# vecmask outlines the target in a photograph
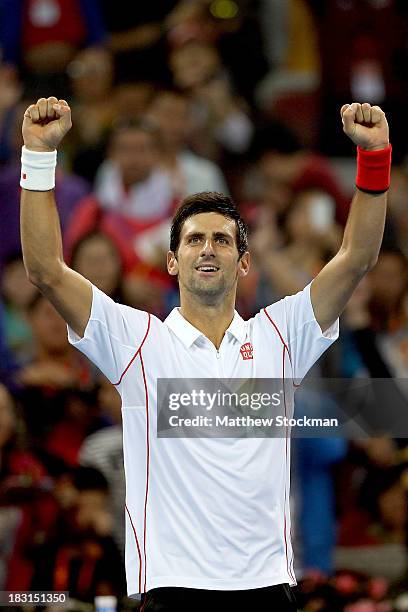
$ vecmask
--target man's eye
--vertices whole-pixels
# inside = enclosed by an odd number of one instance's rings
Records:
[[[222,237],[218,237],[217,240],[219,242],[223,244],[228,244],[228,240],[226,238]]]
[[[194,237],[190,237],[188,241],[190,243],[198,243],[200,239],[198,236],[192,236]]]

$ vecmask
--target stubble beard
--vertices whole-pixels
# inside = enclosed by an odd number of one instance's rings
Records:
[[[214,306],[222,302],[226,296],[233,288],[233,282],[229,287],[226,281],[225,277],[221,277],[217,282],[212,285],[205,279],[198,279],[194,278],[194,272],[188,283],[183,283],[183,286],[192,297],[197,301],[206,306]]]

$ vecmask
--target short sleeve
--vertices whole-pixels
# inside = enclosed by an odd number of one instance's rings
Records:
[[[113,384],[118,384],[125,370],[140,346],[148,330],[149,316],[146,312],[115,303],[112,299],[93,285],[92,307],[89,320],[82,339],[68,326],[68,338],[69,342],[87,356]]]
[[[323,333],[315,317],[311,300],[310,289],[311,283],[306,286],[304,290],[292,296],[288,296],[283,300],[286,322],[287,342],[291,359],[293,371],[293,377],[297,380],[302,380],[309,370],[330,345],[339,337],[339,320],[337,319],[330,328]]]

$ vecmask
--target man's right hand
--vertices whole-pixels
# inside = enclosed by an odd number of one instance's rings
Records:
[[[48,98],[40,98],[37,103],[29,106],[24,114],[22,129],[24,144],[30,150],[42,152],[52,151],[56,149],[65,135],[70,129],[72,125],[70,108],[68,104],[65,100],[59,100],[53,96]]]

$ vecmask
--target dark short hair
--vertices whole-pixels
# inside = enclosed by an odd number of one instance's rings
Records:
[[[74,486],[80,491],[98,491],[109,492],[109,487],[106,477],[96,468],[84,466],[78,466],[73,471]]]
[[[250,149],[251,158],[255,161],[267,154],[273,152],[281,154],[292,154],[302,150],[302,144],[293,130],[283,123],[272,121],[259,127],[256,131],[253,137]]]
[[[170,251],[176,253],[179,246],[181,233],[184,222],[190,217],[202,213],[215,212],[227,218],[234,220],[236,225],[236,239],[238,252],[240,259],[248,248],[248,234],[247,227],[238,210],[233,200],[227,195],[216,192],[201,192],[185,198],[173,217],[170,234]]]
[[[149,135],[155,144],[158,144],[160,140],[160,133],[155,123],[146,117],[140,117],[142,118],[134,119],[118,120],[113,123],[110,133],[110,144],[112,145],[117,137],[124,132],[131,131],[138,131]]]

